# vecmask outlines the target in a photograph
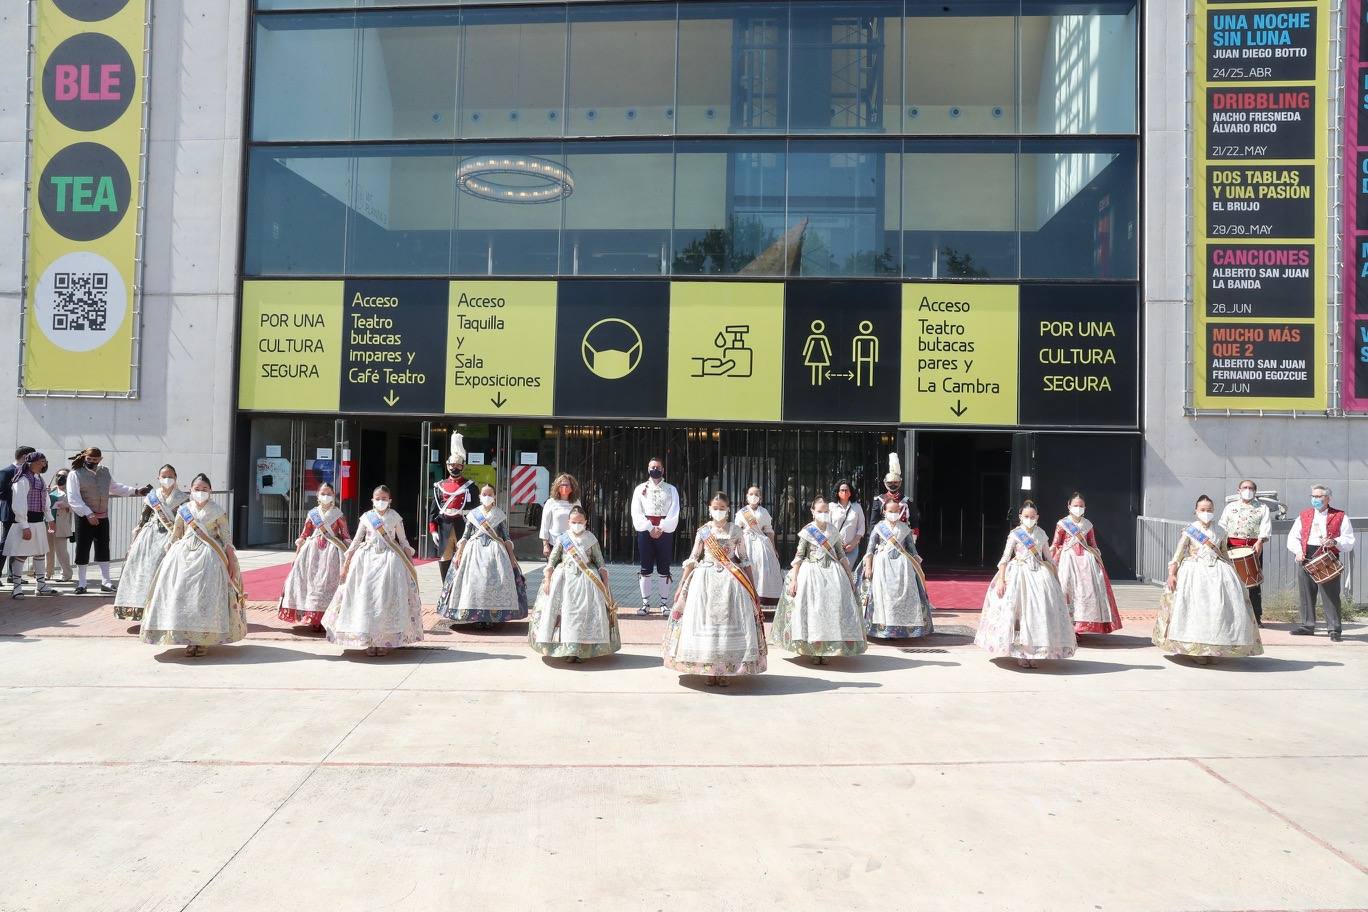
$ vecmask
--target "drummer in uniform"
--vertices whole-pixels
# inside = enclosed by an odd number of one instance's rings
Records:
[[[1288,534],[1287,545],[1302,570],[1297,574],[1300,608],[1300,626],[1292,631],[1293,635],[1305,636],[1314,634],[1317,595],[1322,596],[1330,641],[1341,642],[1341,582],[1338,572],[1328,578],[1322,574],[1319,579],[1307,568],[1314,562],[1323,566],[1327,561],[1337,567],[1341,555],[1353,550],[1355,538],[1351,523],[1346,513],[1330,506],[1331,489],[1323,485],[1315,485],[1311,491],[1311,507],[1302,511]]]
[[[428,519],[429,531],[438,552],[441,579],[445,581],[454,554],[464,532],[466,514],[479,502],[477,487],[463,476],[467,458],[461,433],[452,433],[451,451],[446,465],[448,476],[433,485]]]
[[[1271,539],[1272,519],[1269,507],[1257,499],[1257,486],[1253,480],[1245,479],[1238,485],[1238,499],[1227,503],[1218,521],[1228,535],[1228,545],[1232,550],[1247,548],[1253,549],[1255,563],[1259,571],[1256,584],[1249,586],[1249,578],[1241,571],[1240,576],[1245,583],[1257,622],[1262,626],[1262,612],[1261,589],[1264,545]]]

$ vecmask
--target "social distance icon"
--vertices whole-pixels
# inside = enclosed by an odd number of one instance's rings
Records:
[[[632,324],[619,318],[605,318],[593,324],[583,336],[581,346],[582,359],[587,369],[597,377],[607,380],[618,380],[629,376],[641,362],[643,347],[641,335]]]

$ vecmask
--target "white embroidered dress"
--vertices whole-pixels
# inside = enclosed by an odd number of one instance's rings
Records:
[[[745,552],[751,566],[756,590],[763,606],[775,606],[782,593],[784,574],[774,545],[770,537],[773,533],[772,517],[764,506],[746,506],[737,512],[737,523],[744,531],[744,542]]]
[[[246,637],[247,623],[241,596],[241,581],[231,543],[228,520],[224,509],[211,501],[201,507],[191,502],[180,505],[165,556],[159,565],[143,616],[140,638],[148,644],[206,646],[236,642]]]
[[[663,643],[663,657],[665,666],[685,673],[730,676],[760,673],[766,669],[766,649],[759,605],[738,576],[749,563],[743,528],[730,522],[720,529],[711,523],[697,530],[689,562],[685,566],[689,579],[677,595]]]
[[[393,510],[387,510],[383,516],[372,510],[362,516],[346,558],[347,577],[337,590],[322,621],[329,641],[350,648],[394,648],[423,640],[422,612],[415,570],[411,562],[413,551],[406,537],[402,518]]]
[[[597,538],[587,530],[582,533],[565,532],[555,542],[546,572],[552,573],[549,590],[538,595],[529,626],[529,647],[545,656],[586,659],[612,654],[622,647],[613,607],[590,574],[596,574],[605,564]]]
[[[863,615],[855,593],[853,579],[841,550],[840,540],[829,535],[832,531],[829,525],[824,532],[812,522],[799,533],[799,543],[789,578],[796,576],[796,595],[790,595],[788,580],[775,613],[770,639],[773,644],[801,655],[818,656],[863,654],[867,649]]]
[[[1178,565],[1175,592],[1163,594],[1152,641],[1166,653],[1212,657],[1260,655],[1263,649],[1248,592],[1228,559],[1227,534],[1220,526],[1193,523],[1185,529],[1173,559]]]
[[[286,579],[279,612],[280,618],[288,622],[305,625],[319,625],[340,583],[342,568],[350,538],[342,511],[334,505],[325,510],[318,506],[310,510],[302,534],[304,540],[298,549],[295,560]]]
[[[174,489],[168,496],[156,491],[146,494],[142,521],[136,530],[119,579],[114,604],[116,617],[127,620],[141,620],[158,569],[165,556],[179,508],[189,500],[188,492]]]
[[[449,569],[438,608],[439,614],[455,622],[499,623],[528,617],[525,596],[519,598],[519,575],[505,544],[508,534],[507,517],[501,509],[480,506],[468,513],[466,525],[459,547],[460,560]]]
[[[1071,657],[1077,649],[1072,619],[1049,556],[1049,540],[1039,526],[1029,531],[1019,525],[1009,533],[999,567],[999,573],[990,584],[985,598],[975,643],[993,655],[1029,659],[1057,659]],[[996,588],[999,576],[1005,576],[1006,588],[1003,597],[997,597]]]

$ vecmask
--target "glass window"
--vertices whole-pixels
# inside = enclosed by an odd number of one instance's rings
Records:
[[[356,138],[356,78],[355,61],[359,40],[355,13],[333,15],[269,16],[257,18],[254,57],[252,136],[255,140],[340,140]]]
[[[256,0],[257,9],[261,11],[295,9],[321,9],[414,6],[442,6],[453,5],[461,0]]]
[[[253,138],[260,140],[397,139],[449,138],[456,134],[456,84],[460,44],[458,11],[285,16],[267,16],[258,18],[253,111]]]
[[[1135,143],[1131,140],[1071,142],[1042,140],[1023,142],[1019,168],[1019,211],[1022,275],[1026,278],[1091,278],[1132,279],[1137,277],[1137,181]]]
[[[568,191],[578,193],[577,180],[566,172],[560,142],[529,144],[461,145],[458,150],[454,273],[464,275],[557,275],[564,194]]]
[[[1134,0],[1095,0],[1086,4],[1071,0],[1023,0],[1020,32],[1021,132],[1028,134],[1134,133],[1137,128],[1136,64],[1136,6]]]
[[[1017,125],[1015,48],[1017,2],[973,2],[938,0],[907,0],[904,132],[919,134],[998,134],[1015,132]]]
[[[999,142],[907,142],[903,159],[903,274],[909,277],[941,279],[1017,278],[1016,141]]]
[[[276,147],[251,150],[248,163],[244,268],[247,275],[334,275],[342,273],[349,200],[353,197],[351,186],[352,164],[348,149],[293,149]]]
[[[571,135],[665,134],[673,132],[676,31],[674,4],[652,3],[580,8],[570,8],[569,121],[567,132]]]
[[[791,130],[896,132],[900,130],[902,99],[902,3],[885,0],[824,0],[820,2],[796,2],[791,5],[790,96],[790,126]]]
[[[697,141],[679,143],[675,169],[674,248],[672,270],[675,274],[772,275],[798,274],[787,254],[785,201],[786,159],[784,142]]]
[[[673,219],[673,144],[632,142],[567,145],[565,162],[575,184],[573,194],[566,201],[560,270],[563,275],[666,275],[672,250],[670,236]]]
[[[566,39],[566,17],[563,9],[520,8],[499,10],[471,10],[463,13],[465,36],[464,64],[461,86],[461,136],[468,137],[560,136],[563,131]]]
[[[897,274],[900,260],[900,148],[896,142],[842,140],[838,141],[794,141],[789,146],[788,205],[789,245],[801,245],[799,274],[820,276],[856,276]]]
[[[346,273],[353,275],[446,275],[450,270],[453,216],[455,209],[455,157],[449,148],[426,145],[406,148],[393,146],[350,147],[355,157],[347,234]]]
[[[696,134],[784,131],[787,126],[788,17],[786,4],[764,3],[715,3],[684,3],[680,9],[677,120],[679,132]]]

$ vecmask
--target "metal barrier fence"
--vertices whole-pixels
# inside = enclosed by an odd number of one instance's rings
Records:
[[[1142,581],[1163,585],[1167,579],[1167,566],[1177,548],[1182,531],[1191,521],[1178,521],[1139,515],[1137,519],[1137,570]],[[1274,520],[1271,540],[1264,546],[1263,589],[1265,600],[1283,597],[1295,600],[1298,568],[1293,556],[1287,549],[1287,538],[1293,523],[1289,520]],[[1363,606],[1368,603],[1368,585],[1362,593],[1355,590],[1355,582],[1361,575],[1368,580],[1368,548],[1358,547],[1344,557],[1345,569],[1342,577],[1345,604]],[[1368,531],[1368,517],[1349,517],[1357,536],[1362,529]]]
[[[111,497],[108,518],[110,525],[110,560],[119,561],[126,557],[131,543],[133,532],[140,521],[145,504],[142,497]],[[232,491],[214,491],[211,499],[226,511],[231,528],[234,516],[233,511],[234,496]]]

